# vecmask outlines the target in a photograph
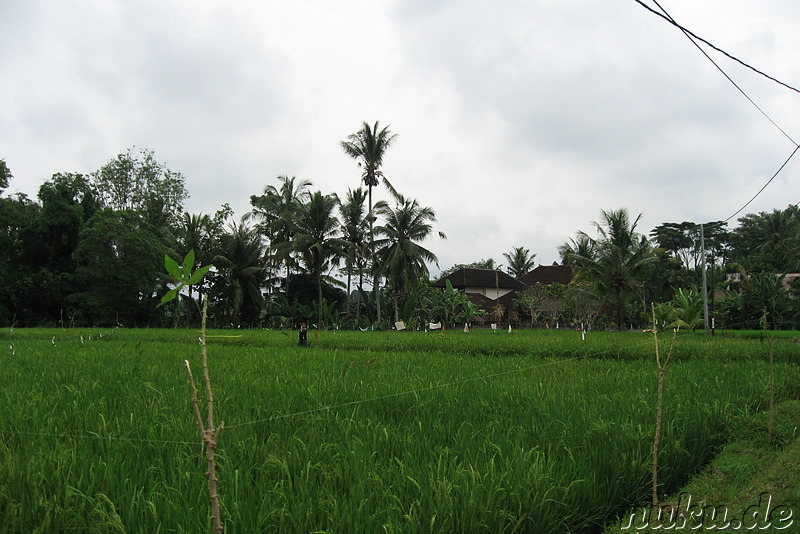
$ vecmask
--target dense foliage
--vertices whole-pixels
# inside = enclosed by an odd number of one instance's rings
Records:
[[[667,324],[697,329],[697,294],[702,295],[702,274],[706,274],[710,316],[715,326],[726,328],[757,328],[766,308],[769,328],[796,328],[800,317],[800,299],[795,298],[795,275],[800,269],[800,210],[797,206],[741,216],[738,228],[728,229],[726,223],[663,222],[645,237],[637,226],[641,216],[633,217],[625,209],[602,211],[593,233],[580,232],[559,249],[563,262],[575,266],[576,278],[568,287],[532,288],[511,303],[483,304],[483,312],[428,288],[431,266],[437,265],[437,257],[426,241],[445,234],[435,229],[436,211],[399,192],[386,178],[381,167],[397,135],[376,123],[368,124],[339,143],[345,155],[357,160],[360,176],[341,198],[335,193],[314,190],[311,182],[283,175],[250,198],[252,210],[236,220],[226,203],[215,214],[187,213],[182,206],[188,195],[183,175],[158,162],[150,150],[128,149],[91,174],[57,173],[40,187],[35,201],[22,194],[0,197],[0,267],[6,276],[0,291],[0,324],[23,326],[141,326],[186,325],[198,323],[195,302],[200,293],[209,295],[209,325],[220,327],[283,327],[307,322],[319,328],[389,328],[399,320],[419,328],[429,322],[468,322],[477,317],[518,327],[563,324],[622,329],[647,325],[652,305],[657,305]],[[202,286],[185,290],[177,301],[159,310],[154,305],[171,286],[163,270],[164,255],[179,259],[194,250],[197,266],[214,264]],[[514,247],[504,255],[508,272],[517,277],[532,269],[536,255],[524,247]],[[499,269],[503,266],[489,258],[444,269],[442,276],[460,267]],[[0,194],[14,178],[5,160],[0,160]],[[373,201],[374,189],[382,183],[386,199]]]

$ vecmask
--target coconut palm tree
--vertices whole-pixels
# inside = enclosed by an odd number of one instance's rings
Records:
[[[302,260],[309,272],[316,279],[318,296],[318,326],[322,323],[323,306],[322,301],[322,281],[323,273],[332,265],[337,264],[339,259],[344,255],[348,247],[348,242],[339,237],[339,222],[335,215],[335,211],[340,202],[335,194],[325,195],[318,191],[311,195],[308,201],[302,206],[296,221],[296,233],[293,240],[293,248],[299,252]]]
[[[511,252],[503,254],[508,262],[508,273],[513,277],[517,278],[529,272],[536,264],[535,260],[536,254],[531,254],[529,249],[522,247],[513,247]]]
[[[420,279],[427,279],[429,274],[427,263],[438,263],[436,255],[419,244],[434,234],[432,223],[436,221],[435,213],[432,208],[420,206],[415,199],[408,199],[394,192],[397,204],[395,208],[391,208],[387,205],[380,208],[380,214],[385,218],[385,223],[375,228],[376,234],[382,237],[374,242],[379,267],[386,275],[393,290],[395,321],[399,321],[399,301],[407,299],[407,289]],[[437,232],[440,238],[445,239],[445,233]]]
[[[388,126],[381,129],[377,120],[372,127],[365,120],[360,130],[348,136],[347,140],[341,141],[340,145],[346,154],[357,160],[359,165],[362,169],[362,179],[368,190],[368,206],[369,240],[374,256],[374,233],[373,229],[375,219],[373,209],[372,188],[379,185],[379,177],[387,183],[381,168],[386,151],[393,145],[398,136],[390,131]],[[376,299],[377,321],[381,319],[380,299],[378,293],[379,272],[376,268],[375,258],[373,256],[373,289]]]
[[[658,259],[646,237],[636,231],[636,227],[642,217],[641,213],[633,222],[625,208],[614,211],[601,211],[601,222],[592,222],[600,238],[594,239],[583,233],[579,233],[577,241],[573,241],[579,250],[588,255],[583,255],[578,252],[569,252],[562,246],[562,251],[569,263],[575,265],[578,277],[595,283],[600,294],[613,301],[617,326],[621,331],[623,323],[624,298],[626,293],[641,287],[646,268]]]
[[[292,255],[292,238],[296,232],[296,218],[303,204],[310,196],[309,190],[312,182],[282,175],[277,177],[280,184],[278,188],[273,185],[266,186],[263,194],[258,196],[251,196],[250,201],[253,208],[251,216],[259,221],[258,228],[262,235],[269,237],[269,252],[270,260],[276,262],[275,266],[283,262],[286,273],[286,285],[287,289],[294,262]]]
[[[363,277],[369,257],[368,238],[369,226],[365,204],[366,200],[366,192],[359,187],[353,190],[348,190],[345,201],[339,204],[339,213],[342,237],[349,245],[345,259],[345,270],[347,278],[347,315],[350,315],[352,284],[352,277],[355,272],[358,276],[358,287],[361,291],[363,284]],[[356,309],[356,323],[360,316],[361,300],[359,299]]]
[[[583,232],[579,232],[575,239],[571,238],[569,242],[565,243],[559,247],[558,251],[564,265],[568,265],[577,266],[575,259],[576,257],[585,258],[596,258],[596,241]]]
[[[263,299],[261,292],[263,281],[263,249],[261,235],[252,227],[247,225],[246,221],[230,224],[229,231],[221,235],[217,255],[212,258],[211,263],[217,268],[216,281],[212,289],[214,296],[228,302],[230,313],[231,323],[236,326],[240,325],[243,312],[249,315],[249,319],[254,319],[261,306]]]

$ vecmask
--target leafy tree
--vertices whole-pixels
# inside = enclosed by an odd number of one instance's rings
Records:
[[[240,326],[243,321],[253,322],[259,317],[263,301],[261,290],[263,282],[263,269],[262,242],[259,233],[244,222],[232,223],[227,231],[220,236],[217,253],[210,261],[216,268],[216,272],[211,276],[212,282],[211,294],[223,307],[231,325]]]
[[[41,292],[41,288],[34,284],[34,264],[25,261],[25,257],[30,255],[29,251],[37,247],[37,240],[28,238],[32,235],[32,230],[39,226],[41,207],[22,193],[12,198],[0,197],[0,268],[4,277],[4,283],[0,285],[0,322],[11,325],[15,320],[24,322],[32,318],[32,309],[40,307],[38,303],[51,301],[49,296]]]
[[[399,194],[394,197],[398,205],[394,208],[385,205],[380,211],[385,220],[384,224],[377,227],[374,232],[382,237],[374,242],[379,269],[386,275],[393,290],[394,297],[395,321],[400,321],[398,303],[408,297],[407,290],[414,285],[415,281],[428,278],[429,274],[427,263],[437,263],[436,255],[418,243],[430,238],[434,231],[432,225],[436,220],[435,213],[432,208],[420,206],[415,199],[409,199]],[[438,236],[443,239],[447,237],[440,231]]]
[[[740,226],[734,230],[731,239],[733,246],[734,260],[743,265],[749,273],[770,272],[788,273],[800,271],[800,208],[796,205],[790,205],[785,209],[746,215],[739,219]]]
[[[86,224],[79,236],[79,242],[74,255],[77,264],[74,277],[77,291],[66,298],[74,312],[91,324],[107,324],[146,325],[157,319],[155,312],[157,291],[163,284],[162,264],[166,249],[146,220],[135,212],[104,209],[97,212]]]
[[[425,321],[440,322],[445,325],[450,325],[455,321],[468,323],[479,316],[483,315],[483,311],[474,304],[465,293],[455,289],[450,281],[446,279],[446,287],[442,289],[433,288],[427,285],[423,294],[420,312],[424,317]]]
[[[632,221],[626,209],[614,211],[601,211],[601,222],[594,222],[599,238],[594,240],[585,234],[579,234],[578,242],[583,241],[594,254],[588,257],[573,253],[567,253],[568,262],[574,262],[579,278],[595,283],[599,292],[614,303],[616,325],[621,331],[624,321],[624,303],[626,298],[642,290],[641,282],[644,278],[648,266],[658,260],[646,237],[635,231],[642,214]],[[588,240],[593,240],[590,246]]]
[[[693,222],[671,223],[667,222],[656,227],[650,234],[659,247],[673,254],[676,258],[680,259],[684,267],[688,270],[696,268],[699,261],[699,253],[700,249],[699,240],[699,225]]]
[[[47,257],[39,263],[55,272],[72,272],[74,268],[73,254],[78,244],[78,235],[83,226],[99,209],[97,197],[86,176],[80,174],[58,173],[40,187],[38,195],[42,205],[39,247]]]
[[[765,272],[761,272],[746,277],[742,284],[743,306],[749,327],[756,327],[765,309],[770,320],[770,328],[775,329],[793,327],[792,306],[792,300],[789,293],[784,286],[785,275]]]
[[[322,324],[332,324],[328,321],[335,320],[334,309],[342,307],[346,301],[346,294],[333,284],[339,283],[334,279],[323,276],[320,284],[322,292],[322,300],[319,299],[319,289],[316,277],[309,273],[299,272],[292,276],[286,299],[279,299],[280,303],[273,314],[281,315],[291,320],[290,324],[298,324],[302,322],[312,322],[311,320],[316,314],[318,322],[320,317],[319,302],[323,302],[322,311]]]
[[[664,223],[655,228],[650,234],[660,249],[665,251],[674,258],[678,259],[686,272],[693,273],[693,282],[699,284],[702,277],[701,253],[701,224],[686,221],[681,223]],[[727,223],[723,222],[711,222],[702,225],[703,240],[705,244],[707,266],[710,272],[717,264],[719,260],[724,260],[729,250],[729,234],[726,229]],[[673,279],[684,278],[673,270],[671,271]],[[676,285],[674,279],[671,284]]]
[[[392,133],[388,126],[381,129],[377,120],[372,127],[365,120],[360,130],[348,136],[347,140],[341,141],[340,145],[346,154],[357,160],[362,169],[362,179],[368,190],[368,213],[370,249],[374,251],[372,244],[374,239],[374,219],[372,189],[379,184],[379,178],[385,178],[381,169],[386,152],[395,142],[397,135]],[[376,295],[377,320],[381,321],[381,313],[380,300],[377,296],[379,292],[379,272],[376,268],[376,263],[373,256],[373,289]]]
[[[577,281],[572,283],[568,286],[564,295],[564,314],[569,317],[576,323],[582,324],[584,328],[589,328],[594,322],[600,311],[601,299],[597,296],[594,284],[586,281]]]
[[[534,268],[536,264],[535,260],[536,254],[531,254],[529,250],[523,247],[513,247],[511,252],[503,254],[508,263],[508,273],[513,277],[517,278],[527,273]]]
[[[483,259],[469,263],[462,263],[456,264],[440,273],[439,278],[443,278],[462,268],[475,269],[497,270],[501,268],[502,266],[496,263],[494,259],[490,258],[486,259]]]
[[[297,220],[297,233],[294,238],[294,248],[299,252],[303,262],[309,272],[316,280],[318,292],[318,326],[322,325],[323,306],[322,283],[323,274],[332,264],[336,264],[341,257],[345,255],[349,243],[339,237],[339,220],[334,216],[339,202],[336,195],[324,195],[318,191],[311,195],[310,199],[302,207]]]
[[[183,202],[188,196],[185,186],[185,178],[179,173],[171,170],[156,160],[152,151],[129,148],[125,153],[118,154],[116,158],[110,161],[92,175],[92,184],[99,194],[102,201],[105,206],[118,211],[132,210],[137,212],[160,233],[176,224],[183,208]]]
[[[0,159],[0,193],[1,193],[8,188],[10,179],[14,177],[13,176],[4,159]]]
[[[537,284],[527,288],[517,298],[518,305],[526,311],[530,318],[530,326],[534,326],[537,323],[540,316],[544,315],[548,321],[557,321],[560,317],[565,307],[565,299],[567,288],[564,284],[552,283],[554,284]]]

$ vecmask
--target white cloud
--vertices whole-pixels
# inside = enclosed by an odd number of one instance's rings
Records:
[[[249,198],[282,173],[312,180],[322,191],[342,193],[358,184],[359,170],[338,145],[365,120],[389,125],[400,136],[385,160],[385,173],[401,191],[434,208],[448,240],[427,243],[439,255],[441,267],[491,257],[498,261],[514,246],[529,247],[543,264],[558,260],[556,247],[598,218],[601,209],[625,208],[644,215],[640,228],[644,232],[665,221],[721,219],[730,215],[752,196],[777,169],[794,147],[677,31],[633,2],[504,0],[490,5],[469,1],[238,2],[224,5],[214,1],[78,2],[63,3],[36,0],[4,6],[0,26],[6,42],[0,65],[8,81],[0,86],[0,153],[15,175],[10,186],[34,196],[40,183],[60,171],[90,172],[131,145],[152,149],[159,160],[188,177],[189,210],[211,212],[227,201],[241,216],[249,207]],[[794,85],[800,85],[800,69],[794,57],[800,43],[792,22],[800,16],[800,6],[769,0],[760,3],[699,1],[665,6],[677,20],[713,42]],[[795,139],[800,139],[800,96],[714,55],[748,94]],[[794,161],[746,211],[772,210],[800,200],[799,167]]]

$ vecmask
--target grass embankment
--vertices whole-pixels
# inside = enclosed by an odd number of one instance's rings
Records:
[[[310,333],[311,348],[297,348],[296,333],[211,331],[210,363],[216,401],[215,418],[226,423],[218,449],[220,489],[227,532],[595,532],[629,507],[647,500],[655,406],[656,372],[651,338],[645,334],[592,333],[584,343],[576,332],[448,333]],[[208,505],[200,440],[191,412],[183,360],[200,358],[196,331],[115,331],[5,330],[0,337],[9,346],[0,380],[0,531],[199,532],[208,530]],[[681,339],[668,372],[660,481],[665,492],[674,492],[707,462],[731,434],[725,422],[765,407],[767,378],[766,345],[757,340],[707,339],[690,335]],[[784,398],[797,398],[800,387],[797,346],[783,339],[776,347],[778,393]]]
[[[652,514],[645,520],[644,508],[635,509],[624,515],[606,529],[605,534],[614,534],[627,532],[698,531],[708,530],[738,532],[800,532],[800,401],[786,401],[776,407],[773,442],[768,444],[768,414],[764,412],[734,416],[730,424],[730,440],[708,466],[677,492],[663,501],[660,508],[661,516]]]

